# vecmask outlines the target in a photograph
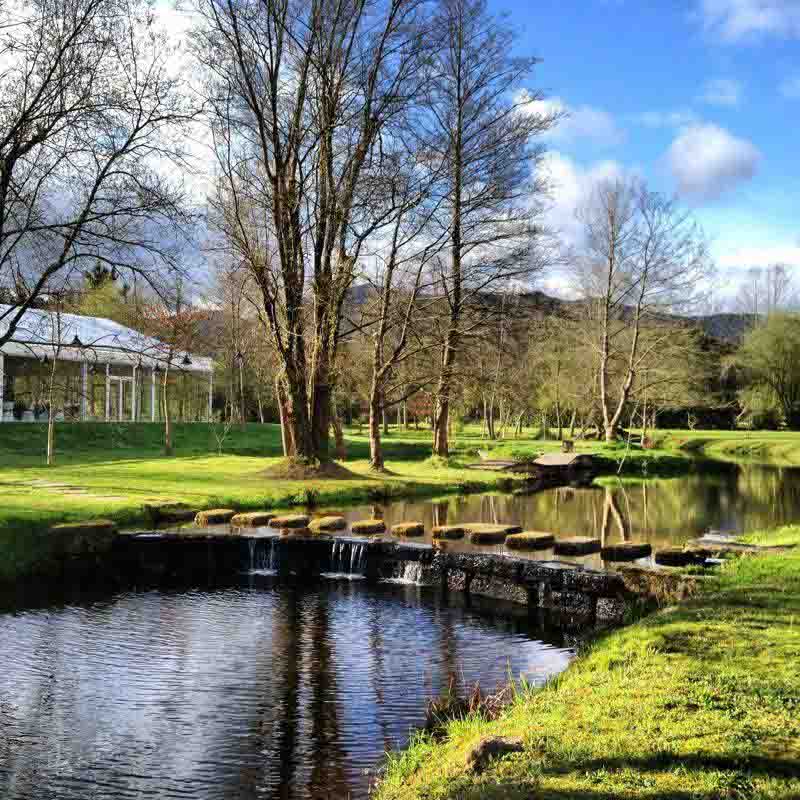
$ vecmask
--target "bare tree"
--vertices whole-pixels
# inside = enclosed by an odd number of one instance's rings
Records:
[[[421,46],[419,29],[421,0],[243,0],[197,0],[203,22],[194,37],[195,49],[209,75],[209,94],[213,104],[213,133],[221,175],[213,211],[226,248],[251,271],[263,299],[263,321],[280,360],[281,387],[276,387],[283,420],[292,430],[283,432],[288,452],[306,459],[327,459],[333,366],[339,342],[342,306],[355,276],[361,248],[383,223],[387,207],[383,183],[373,177],[382,169],[380,144],[390,139],[393,124],[403,114],[418,82]]]
[[[753,267],[749,269],[740,287],[735,303],[737,310],[752,317],[753,321],[764,319],[773,313],[790,309],[797,304],[797,293],[787,266],[781,263],[774,263],[765,268]]]
[[[639,181],[604,182],[597,188],[588,203],[579,213],[585,229],[585,249],[574,265],[577,289],[581,296],[586,316],[578,330],[593,352],[604,436],[607,441],[614,440],[624,410],[643,365],[667,345],[674,332],[673,325],[662,324],[669,313],[689,310],[707,292],[712,267],[703,235],[689,213],[672,200],[650,191]]]
[[[467,312],[491,287],[504,287],[511,279],[524,280],[540,268],[542,255],[533,246],[537,231],[533,224],[544,187],[534,172],[542,150],[532,144],[533,137],[550,129],[558,121],[555,114],[539,112],[541,94],[524,86],[537,60],[513,57],[514,31],[488,11],[485,0],[439,0],[432,27],[440,35],[433,48],[431,80],[420,125],[421,145],[442,175],[439,188],[443,202],[435,224],[448,238],[448,253],[437,264],[446,310],[446,321],[442,335],[441,360],[434,415],[433,453],[447,457],[449,420],[457,357],[464,336],[480,319],[467,320]]]
[[[166,37],[158,32],[150,6],[142,0],[33,0],[27,4],[2,5],[0,13],[0,285],[10,303],[0,344],[10,339],[26,310],[58,285],[65,285],[94,263],[141,274],[155,283],[165,266],[176,267],[179,243],[175,235],[175,223],[189,221],[184,213],[182,187],[165,176],[170,162],[184,165],[179,138],[191,115],[181,95],[181,82],[168,65],[169,53]]]

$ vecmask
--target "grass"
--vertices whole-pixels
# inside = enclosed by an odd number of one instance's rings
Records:
[[[435,497],[454,492],[508,490],[513,479],[501,473],[465,469],[465,465],[477,461],[479,451],[489,450],[493,457],[529,457],[560,448],[560,442],[536,440],[530,428],[520,438],[488,443],[475,425],[456,433],[449,459],[430,458],[430,431],[393,429],[384,439],[387,473],[377,474],[369,470],[366,430],[350,429],[346,434],[348,453],[340,476],[310,480],[278,479],[267,474],[281,464],[280,432],[276,425],[250,425],[232,428],[219,455],[214,426],[203,424],[174,425],[174,457],[163,457],[161,425],[85,423],[56,425],[56,466],[44,467],[46,425],[33,423],[0,425],[0,581],[28,572],[37,561],[46,561],[49,545],[44,535],[50,524],[106,517],[127,526],[144,523],[146,504],[181,502],[198,509],[232,508],[238,511],[287,509],[296,505],[338,506],[411,496]],[[595,454],[604,473],[622,473],[624,481],[686,473],[698,453],[725,454],[747,452],[749,458],[779,455],[780,459],[800,464],[800,434],[761,434],[761,440],[748,433],[683,432],[660,432],[656,449],[647,450],[618,443],[577,442],[577,450]]]
[[[405,751],[391,756],[376,800],[534,798],[598,800],[605,798],[800,798],[800,549],[772,554],[740,557],[727,562],[700,597],[679,607],[669,608],[594,642],[563,674],[539,691],[523,687],[507,712],[494,722],[475,714],[448,724],[440,740],[419,734]],[[495,762],[481,775],[464,770],[466,751],[481,738],[492,735],[521,737],[525,750]],[[800,526],[752,536],[763,543],[800,542]]]

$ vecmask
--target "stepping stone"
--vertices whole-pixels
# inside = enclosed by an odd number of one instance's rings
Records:
[[[370,519],[353,522],[351,525],[351,532],[355,534],[375,534],[384,533],[386,530],[386,526],[383,520]]]
[[[424,535],[424,524],[420,522],[404,522],[396,524],[392,527],[391,531],[394,535],[411,537],[422,536]]]
[[[601,550],[601,543],[600,539],[591,537],[572,537],[570,538],[556,540],[554,547],[555,554],[560,555],[577,556],[595,553]]]
[[[608,546],[601,549],[601,557],[607,561],[628,561],[646,557],[651,555],[652,551],[652,547],[649,543],[639,542],[627,542]]]
[[[229,523],[236,513],[234,509],[211,509],[198,512],[195,518],[195,524],[199,527],[206,527],[212,525]]]
[[[270,521],[275,515],[269,512],[249,512],[234,515],[230,521],[231,526],[236,527],[264,527],[268,525]]]
[[[314,533],[339,531],[345,529],[347,525],[345,517],[332,515],[313,519],[308,526],[309,530]]]
[[[308,515],[295,514],[293,515],[286,515],[273,517],[269,522],[269,526],[273,528],[285,529],[296,528],[307,528],[310,520]]]
[[[662,566],[681,567],[702,563],[704,559],[695,553],[677,547],[660,549],[655,552],[655,563]]]
[[[153,524],[166,523],[171,523],[190,522],[194,520],[198,512],[197,510],[181,504],[177,504],[155,505],[145,504],[144,509]]]
[[[504,542],[509,535],[520,533],[522,529],[517,525],[510,525],[483,523],[470,523],[463,526],[471,542],[475,544],[487,544],[500,543]]]
[[[505,541],[506,548],[520,550],[539,550],[551,548],[554,544],[555,540],[555,536],[549,533],[533,531],[519,533],[510,535]]]
[[[452,525],[444,525],[440,526],[435,526],[432,530],[432,535],[434,539],[441,539],[454,540],[463,538],[465,534],[464,528],[462,526]]]

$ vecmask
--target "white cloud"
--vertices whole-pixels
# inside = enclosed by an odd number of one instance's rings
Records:
[[[586,105],[571,107],[559,97],[533,102],[529,109],[534,113],[548,114],[555,113],[564,115],[555,127],[545,135],[545,139],[553,143],[570,144],[580,140],[588,141],[600,147],[612,147],[622,144],[626,140],[625,132],[618,125],[611,114],[603,110]]]
[[[800,99],[800,75],[797,75],[784,80],[781,84],[779,88],[781,94],[788,99]]]
[[[694,16],[699,19],[707,33],[725,42],[731,43],[751,38],[769,35],[790,38],[800,37],[800,0],[698,0],[697,6]]]
[[[738,107],[742,99],[742,85],[738,81],[730,79],[713,79],[707,81],[699,98],[703,102],[709,105],[715,106],[732,107]]]
[[[600,161],[585,169],[576,164],[573,160],[556,151],[551,151],[545,155],[541,167],[542,174],[550,183],[552,199],[546,214],[546,223],[560,234],[564,243],[569,246],[578,246],[583,238],[582,226],[576,217],[576,212],[588,201],[592,192],[600,182],[623,178],[627,172],[618,162],[611,160]]]
[[[734,136],[721,127],[711,124],[697,124],[689,127],[675,138],[667,154],[668,163],[680,193],[697,201],[714,200],[741,182],[753,179],[761,159],[761,153],[751,142]]]
[[[717,259],[719,266],[729,269],[757,267],[765,267],[778,263],[800,268],[800,246],[784,245],[773,245],[775,246],[738,248],[720,255]]]
[[[697,115],[690,109],[678,109],[666,111],[647,111],[629,115],[629,118],[634,122],[649,128],[680,128],[698,121]]]

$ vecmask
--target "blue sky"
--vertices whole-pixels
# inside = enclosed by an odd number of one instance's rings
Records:
[[[577,234],[571,214],[597,178],[632,172],[644,176],[652,187],[676,195],[693,208],[710,238],[719,268],[720,293],[733,290],[743,268],[781,261],[794,265],[800,280],[800,226],[798,222],[800,127],[800,0],[488,0],[495,11],[507,11],[519,34],[518,51],[542,57],[534,84],[571,114],[549,138],[547,166],[554,184],[552,219],[569,237]]]

